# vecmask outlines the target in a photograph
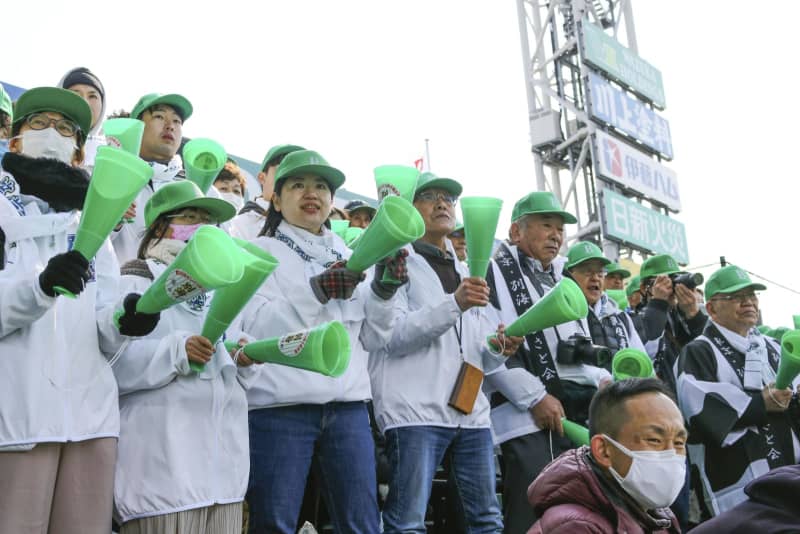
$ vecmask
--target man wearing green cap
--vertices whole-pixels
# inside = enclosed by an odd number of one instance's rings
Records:
[[[257,178],[262,188],[261,195],[246,203],[235,218],[231,221],[229,231],[232,236],[251,241],[260,235],[265,223],[267,211],[273,195],[276,172],[280,164],[289,153],[305,149],[301,146],[289,144],[272,146],[262,160],[261,170],[258,174]]]
[[[642,299],[642,295],[640,291],[640,276],[637,275],[630,279],[625,289],[630,309],[635,312],[641,303]]]
[[[456,225],[453,231],[448,236],[448,238],[452,244],[457,257],[461,262],[465,262],[467,257],[466,242],[464,229],[464,225],[460,221],[456,221]]]
[[[631,272],[623,268],[618,263],[612,262],[606,266],[606,275],[604,285],[605,289],[624,289],[624,279],[631,277]]]
[[[733,265],[728,265],[713,273],[705,285],[707,311],[710,318],[702,334],[683,348],[678,365],[678,396],[681,409],[689,425],[689,456],[700,472],[707,506],[715,516],[746,500],[744,488],[750,481],[778,467],[800,462],[800,407],[794,392],[800,395],[800,377],[795,377],[791,386],[780,390],[774,385],[781,358],[781,346],[774,340],[761,334],[756,327],[759,316],[758,291],[767,289],[764,285],[753,282],[745,270]]]

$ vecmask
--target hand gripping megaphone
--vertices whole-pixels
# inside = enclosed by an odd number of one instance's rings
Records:
[[[108,145],[114,147],[120,148],[134,156],[139,156],[145,123],[141,120],[129,118],[117,118],[104,121],[102,127]]]
[[[185,174],[187,179],[195,183],[205,195],[215,179],[226,163],[227,155],[223,147],[214,140],[202,138],[195,138],[186,143],[183,149],[183,157]]]
[[[502,199],[487,197],[463,197],[459,200],[462,213],[467,252],[467,262],[471,276],[485,278],[492,252],[496,230],[502,205]]]
[[[614,356],[612,362],[612,374],[615,381],[618,381],[630,378],[647,378],[655,376],[652,361],[647,354],[639,350],[631,348],[626,348],[617,352]]]
[[[374,176],[376,184],[378,202],[380,203],[388,196],[399,196],[412,203],[420,172],[414,167],[398,165],[385,165],[374,168]]]
[[[779,389],[784,389],[791,386],[795,378],[800,372],[800,330],[792,330],[785,333],[781,339],[781,357],[776,379],[775,387]]]
[[[139,192],[147,183],[153,175],[153,168],[137,156],[118,148],[101,146],[98,150],[92,175],[87,192],[73,248],[89,261],[95,256],[105,240],[109,236]],[[60,294],[74,298],[73,294],[61,286],[53,288]]]
[[[282,336],[249,343],[242,348],[245,355],[252,360],[288,366],[315,372],[332,377],[342,376],[349,364],[351,347],[348,332],[339,321],[333,321],[311,329],[287,334]],[[232,351],[238,345],[234,342],[226,342],[226,348]]]
[[[214,292],[208,312],[206,316],[201,334],[215,345],[224,332],[235,318],[278,265],[278,260],[255,244],[242,240],[234,239],[235,243],[241,247],[238,251],[243,267],[243,274],[240,280],[232,284],[221,287]],[[190,367],[199,373],[204,369],[204,365],[196,362],[190,362]]]
[[[589,432],[587,428],[563,417],[561,420],[565,435],[569,439],[578,447],[590,444],[590,439]]]

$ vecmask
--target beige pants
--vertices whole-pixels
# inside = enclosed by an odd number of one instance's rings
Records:
[[[0,452],[0,534],[109,534],[111,525],[114,471],[117,453],[117,438],[102,438],[78,442],[37,444],[32,450],[21,452]]]
[[[242,527],[242,503],[234,503],[230,504],[218,505],[134,520],[124,523],[119,534],[240,534]]]

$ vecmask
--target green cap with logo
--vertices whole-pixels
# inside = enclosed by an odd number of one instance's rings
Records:
[[[424,172],[419,176],[415,190],[415,194],[419,193],[425,189],[438,188],[448,192],[455,197],[459,197],[463,190],[463,188],[460,183],[455,180],[449,178],[439,177],[430,172]]]
[[[751,288],[754,290],[767,290],[766,286],[752,281],[746,271],[734,265],[728,265],[719,269],[712,274],[706,282],[705,287],[705,296],[708,301],[716,294],[730,294],[744,289]]]
[[[288,153],[278,167],[275,179],[276,185],[285,178],[300,176],[307,174],[318,176],[324,179],[329,185],[332,191],[338,189],[345,181],[345,175],[339,170],[329,165],[327,161],[317,152],[310,150],[299,150]]]
[[[574,244],[567,252],[567,261],[565,268],[569,270],[584,262],[591,260],[600,260],[605,265],[612,263],[603,254],[600,248],[594,243],[587,241],[582,241]]]
[[[631,276],[631,272],[626,269],[622,268],[619,264],[615,262],[610,262],[606,268],[607,273],[608,275],[617,274],[623,279],[627,278]]]
[[[140,119],[143,112],[152,107],[160,104],[167,105],[175,109],[181,117],[183,121],[187,120],[192,114],[193,108],[188,99],[178,94],[172,94],[150,93],[140,98],[131,111],[131,118]]]
[[[661,275],[667,275],[681,272],[679,265],[674,258],[667,254],[662,254],[658,255],[654,255],[643,262],[640,272],[641,279],[645,279]]]
[[[211,219],[218,223],[231,219],[237,211],[230,203],[221,199],[206,197],[195,183],[189,180],[181,180],[169,183],[159,188],[145,204],[145,223],[148,228],[160,215],[188,207],[202,209],[208,212]]]
[[[553,193],[549,192],[532,192],[518,200],[513,209],[511,218],[512,222],[519,220],[523,216],[531,214],[551,214],[560,215],[565,223],[572,224],[577,223],[577,218],[568,212],[564,211]]]
[[[261,164],[261,170],[264,171],[268,164],[279,157],[299,150],[305,150],[305,148],[297,145],[284,144],[282,145],[272,146],[264,157]]]
[[[641,281],[640,275],[637,275],[630,279],[625,289],[627,296],[630,297],[637,291],[640,289]]]
[[[5,113],[9,115],[9,120],[13,122],[13,105],[9,94],[3,88],[2,84],[0,84],[0,111]]]
[[[22,94],[14,105],[13,115],[15,124],[23,120],[30,114],[49,111],[58,113],[78,124],[85,137],[91,128],[92,119],[91,110],[87,102],[77,94],[64,89],[52,87],[38,87],[27,90]]]

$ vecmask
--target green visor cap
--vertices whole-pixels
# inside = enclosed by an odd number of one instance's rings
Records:
[[[456,221],[455,226],[451,234],[454,233],[458,231],[462,231],[463,233],[464,227],[464,223],[456,218]]]
[[[582,263],[589,260],[600,260],[605,265],[612,263],[603,254],[600,248],[593,243],[586,241],[576,242],[568,251],[567,256],[568,261],[564,267],[569,270]]]
[[[608,264],[606,269],[608,275],[615,274],[620,275],[623,280],[631,276],[631,272],[623,268],[616,263],[612,262]]]
[[[522,217],[529,214],[553,214],[560,215],[565,223],[572,224],[577,223],[576,217],[569,213],[563,210],[554,194],[550,192],[533,192],[519,199],[514,206],[512,213],[512,223],[518,220]]]
[[[263,159],[261,165],[262,172],[266,166],[273,160],[281,156],[283,156],[292,152],[302,150],[306,150],[305,148],[297,145],[286,144],[282,145],[276,145],[269,149],[269,150]]]
[[[448,192],[455,197],[459,197],[463,190],[463,188],[460,183],[455,180],[448,178],[437,177],[434,173],[426,172],[420,175],[418,179],[415,194],[419,193],[425,189],[438,188]]]
[[[9,119],[13,122],[13,105],[10,97],[1,84],[0,85],[0,112],[4,112],[9,115]]]
[[[147,202],[145,208],[145,224],[149,228],[160,215],[184,208],[191,207],[205,210],[214,221],[218,223],[231,219],[237,211],[230,203],[221,199],[206,197],[197,185],[188,180],[181,180],[164,185],[155,192]]]
[[[643,262],[640,272],[641,279],[645,279],[661,275],[667,275],[681,272],[677,262],[670,256],[666,254],[652,256]]]
[[[733,265],[728,265],[716,271],[710,276],[705,285],[705,296],[708,301],[716,294],[727,294],[736,292],[743,289],[751,288],[755,290],[766,290],[767,288],[762,284],[752,282],[748,274],[742,269]]]
[[[184,122],[192,115],[193,108],[188,99],[178,94],[172,94],[150,93],[140,98],[131,112],[131,118],[140,119],[143,112],[152,107],[159,104],[167,105],[175,109],[181,117]]]
[[[345,175],[339,170],[329,165],[327,161],[317,152],[310,150],[299,150],[288,153],[278,167],[275,179],[276,184],[285,179],[291,177],[298,177],[307,174],[318,176],[324,179],[329,185],[332,191],[338,189],[345,181]]]
[[[84,99],[75,93],[67,90],[53,87],[39,87],[27,90],[19,98],[14,106],[13,115],[15,124],[23,120],[30,114],[49,111],[58,113],[78,124],[85,137],[91,128],[92,118],[91,109]]]
[[[640,289],[641,279],[639,275],[632,277],[628,283],[625,289],[627,296],[630,297],[637,291]]]

